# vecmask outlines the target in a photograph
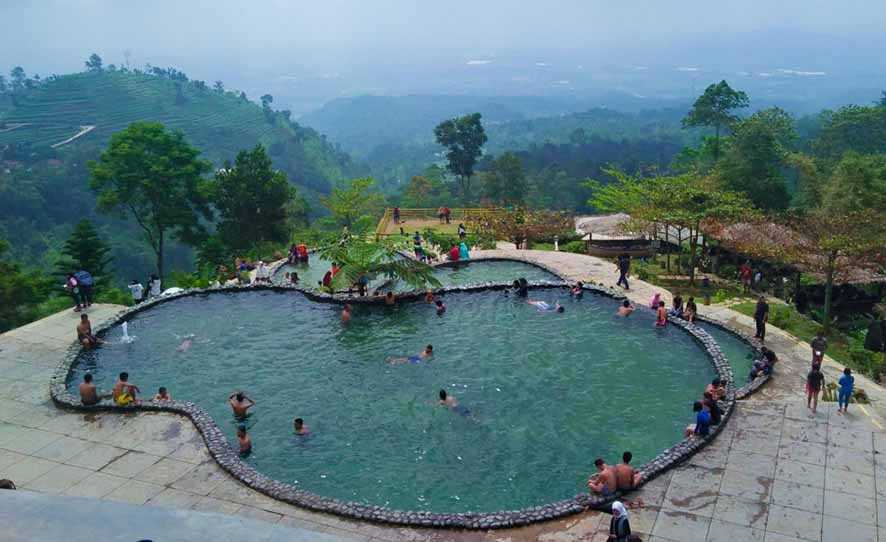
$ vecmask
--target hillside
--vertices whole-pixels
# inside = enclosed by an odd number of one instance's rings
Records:
[[[290,121],[285,113],[267,114],[261,106],[243,99],[236,92],[217,92],[192,81],[178,81],[140,73],[103,71],[65,75],[49,81],[16,97],[15,105],[0,108],[0,123],[22,127],[0,131],[0,148],[6,145],[27,145],[34,149],[45,149],[57,144],[59,151],[70,145],[104,146],[112,134],[135,121],[159,121],[169,128],[183,131],[190,143],[202,151],[204,156],[218,165],[232,158],[240,150],[262,142],[268,148],[278,167],[286,172],[294,183],[322,192],[328,191],[330,184],[348,175],[351,165],[347,154],[338,151],[315,131]],[[89,125],[95,128],[66,145],[58,145]]]
[[[0,96],[0,238],[10,240],[12,256],[31,264],[51,265],[56,251],[77,221],[86,216],[98,224],[104,236],[112,241],[118,277],[140,276],[150,265],[151,258],[132,223],[95,214],[95,197],[88,187],[87,161],[98,158],[113,133],[136,121],[158,121],[172,129],[182,130],[188,141],[217,166],[233,159],[238,151],[262,143],[267,147],[276,167],[282,170],[317,209],[317,196],[328,192],[335,182],[359,173],[345,152],[339,151],[314,130],[290,121],[287,112],[276,112],[242,98],[239,93],[213,91],[200,82],[131,72],[105,71],[67,75],[44,80],[32,88]],[[169,257],[173,267],[189,267],[190,251],[174,247]]]

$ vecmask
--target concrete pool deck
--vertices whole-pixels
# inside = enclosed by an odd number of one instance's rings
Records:
[[[770,326],[767,343],[781,358],[774,378],[750,400],[739,403],[732,420],[716,441],[685,464],[654,480],[631,497],[644,499],[644,509],[631,511],[631,526],[647,540],[668,541],[711,540],[743,541],[850,540],[886,540],[886,461],[878,458],[886,449],[881,416],[884,389],[859,377],[856,381],[875,401],[866,409],[853,404],[847,417],[835,414],[832,404],[823,404],[817,418],[809,418],[802,397],[802,383],[809,360],[809,346]],[[123,502],[138,506],[158,506],[239,516],[297,528],[306,533],[323,533],[356,540],[606,541],[609,515],[598,512],[587,512],[563,519],[516,529],[491,531],[436,531],[369,524],[308,511],[275,501],[249,489],[226,474],[212,461],[191,422],[179,416],[159,413],[124,415],[109,413],[83,415],[59,410],[48,399],[48,380],[71,340],[78,315],[67,310],[0,336],[0,478],[12,478],[21,490]],[[613,285],[617,277],[614,265],[598,258],[562,252],[498,250],[475,252],[472,258],[494,257],[525,260],[553,268],[569,279]],[[751,319],[721,306],[701,307],[699,312],[737,327],[752,329]],[[644,305],[658,288],[633,280],[629,297]],[[112,317],[122,307],[96,304],[89,313],[94,325]],[[831,360],[826,362],[826,376],[831,377],[840,367]]]

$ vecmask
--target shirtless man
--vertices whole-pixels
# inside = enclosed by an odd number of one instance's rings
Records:
[[[350,304],[345,304],[342,311],[341,316],[341,324],[348,324],[351,319],[351,308]]]
[[[127,406],[134,403],[138,403],[137,394],[140,393],[140,389],[135,385],[128,383],[128,378],[129,376],[127,372],[121,372],[118,379],[112,391],[112,396],[116,405],[121,406]]]
[[[302,436],[309,435],[310,431],[308,427],[304,422],[303,418],[294,418],[294,430],[295,434]]]
[[[718,376],[712,380],[711,384],[707,385],[704,391],[711,394],[712,397],[716,400],[721,400],[725,397],[726,391],[725,385]]]
[[[622,303],[617,312],[619,316],[625,317],[631,314],[635,309],[633,305],[631,304],[629,300],[625,299]]]
[[[417,355],[406,357],[390,357],[386,360],[391,364],[406,364],[404,363],[418,364],[425,360],[426,360],[433,356],[433,346],[429,343],[422,352]]]
[[[100,399],[98,395],[97,388],[93,381],[93,376],[88,373],[84,375],[83,382],[78,386],[82,404],[88,406],[94,405],[98,403]]]
[[[82,314],[80,323],[77,325],[76,329],[79,342],[87,349],[95,346],[102,342],[93,335],[90,321],[87,314]]]
[[[158,391],[153,400],[156,402],[167,401],[171,401],[172,399],[171,394],[169,394],[167,388],[161,386]]]
[[[229,396],[229,403],[236,418],[245,418],[248,414],[248,409],[255,405],[254,401],[241,392],[235,392]]]
[[[617,483],[617,488],[621,490],[635,489],[641,480],[642,474],[629,465],[632,458],[632,453],[626,450],[623,454],[623,462],[615,466],[615,471]]]
[[[602,458],[597,458],[594,463],[598,472],[589,478],[588,483],[588,487],[590,491],[606,497],[613,495],[618,486],[617,483],[616,473],[614,468],[606,464]]]
[[[470,410],[459,404],[456,398],[445,391],[441,389],[439,392],[439,405],[448,407],[451,410],[465,417],[470,416]]]

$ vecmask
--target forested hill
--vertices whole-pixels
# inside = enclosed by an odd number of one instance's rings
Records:
[[[58,158],[51,149],[63,152],[70,146],[103,147],[113,133],[136,121],[159,121],[169,128],[183,131],[188,141],[217,165],[232,159],[239,150],[263,143],[268,149],[277,167],[285,171],[293,183],[321,192],[327,192],[333,182],[350,175],[351,164],[348,155],[337,150],[315,131],[290,121],[288,111],[273,111],[248,100],[238,92],[214,90],[200,81],[190,81],[179,72],[165,75],[103,70],[66,75],[47,80],[15,95],[8,93],[0,107],[0,122],[7,125],[7,129],[0,128],[0,150],[10,144],[15,148],[5,154],[4,159],[18,159],[29,154]],[[91,126],[95,127],[69,143],[58,145]],[[8,126],[24,125],[10,130]]]
[[[155,69],[150,73],[104,69],[38,80],[36,76],[0,92],[0,238],[9,241],[11,256],[28,264],[53,265],[59,247],[79,220],[87,217],[96,223],[102,235],[112,243],[117,276],[138,276],[151,267],[151,258],[140,239],[140,233],[131,223],[96,213],[95,195],[89,190],[87,161],[97,159],[112,135],[135,121],[159,121],[171,129],[181,130],[190,144],[201,151],[201,156],[220,166],[226,161],[233,161],[238,151],[263,143],[274,163],[318,210],[317,195],[327,193],[336,181],[361,174],[347,156],[314,130],[290,121],[288,111],[273,111],[266,95],[262,105],[247,100],[245,95],[191,80],[175,69]],[[190,269],[190,250],[172,248],[169,260],[172,267]]]

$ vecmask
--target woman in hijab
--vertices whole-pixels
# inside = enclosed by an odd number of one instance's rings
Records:
[[[623,503],[615,500],[612,504],[612,516],[610,524],[609,542],[627,542],[631,534],[631,530],[628,518],[628,513]]]
[[[650,306],[653,310],[657,310],[659,306],[659,302],[661,301],[661,294],[659,293],[655,293],[651,301],[650,302]]]

